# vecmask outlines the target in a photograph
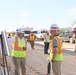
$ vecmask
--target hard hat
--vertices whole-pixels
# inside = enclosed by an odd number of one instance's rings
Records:
[[[50,30],[59,30],[59,28],[57,24],[52,24],[50,28]]]
[[[19,33],[24,33],[23,30],[23,28],[19,28],[19,30],[18,28],[16,32]]]
[[[76,31],[76,24],[72,27],[72,31]]]

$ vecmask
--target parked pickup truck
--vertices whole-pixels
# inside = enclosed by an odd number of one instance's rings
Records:
[[[62,37],[62,40],[65,41],[69,41],[70,43],[74,43],[75,39],[72,31],[71,30],[67,30],[63,32],[58,36]]]
[[[45,31],[41,30],[43,31],[34,31],[36,38],[36,39],[43,40],[44,39],[43,35],[47,32]]]

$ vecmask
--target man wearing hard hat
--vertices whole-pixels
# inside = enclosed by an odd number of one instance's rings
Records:
[[[14,65],[15,69],[14,67],[15,71],[15,75],[20,75],[20,70],[18,69],[22,69],[21,70],[22,75],[26,75],[26,71],[25,62],[26,55],[26,51],[27,47],[26,49],[27,41],[24,37],[24,34],[23,29],[19,28],[16,32],[16,36],[15,36],[13,45],[13,49],[11,54],[13,58]]]
[[[75,41],[75,49],[74,51],[75,55],[75,59],[76,57],[76,24],[72,27],[72,31],[74,35]]]
[[[61,75],[61,64],[63,59],[63,55],[62,51],[63,47],[62,48],[63,44],[62,46],[62,41],[60,37],[58,35],[59,28],[57,24],[52,24],[50,28],[50,32],[52,37],[52,39],[49,46],[50,54],[50,59],[52,63],[52,67],[54,75]]]
[[[32,49],[34,50],[34,48],[35,36],[33,32],[34,31],[31,31],[29,37],[30,44]]]
[[[50,36],[48,31],[46,31],[46,33],[44,35],[44,54],[48,54],[48,49],[50,40]]]

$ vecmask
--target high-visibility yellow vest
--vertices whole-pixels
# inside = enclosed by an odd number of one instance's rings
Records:
[[[52,40],[49,46],[51,51],[50,56],[49,57],[51,61],[53,54],[53,48],[52,43],[54,39],[56,39],[58,43],[58,47],[57,54],[55,60],[59,61],[63,60],[63,52],[62,54],[63,47],[63,43],[61,38],[59,37],[61,36],[55,36]]]
[[[35,39],[34,34],[30,34],[30,41],[34,41]]]
[[[50,41],[50,36],[48,36],[48,41],[46,39],[46,35],[44,35],[44,42],[51,42]]]
[[[24,38],[24,43],[22,43],[20,42],[20,38],[15,37],[13,47],[13,49],[11,53],[12,56],[15,57],[21,58],[22,57],[26,57],[26,51],[24,50],[15,50],[15,46],[16,48],[20,48],[26,47],[27,40]],[[18,43],[18,46],[16,47],[16,44],[14,43]]]
[[[76,48],[76,38],[75,40],[75,50]]]

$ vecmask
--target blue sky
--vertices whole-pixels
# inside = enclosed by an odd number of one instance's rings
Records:
[[[72,26],[71,25],[71,23],[74,21],[76,21],[76,0],[0,0],[0,31],[4,30],[9,31],[14,31],[18,28],[22,27],[23,24],[26,28],[26,26],[33,27],[34,30],[43,29],[49,29],[50,25],[53,23],[59,24],[57,25],[61,28]]]

